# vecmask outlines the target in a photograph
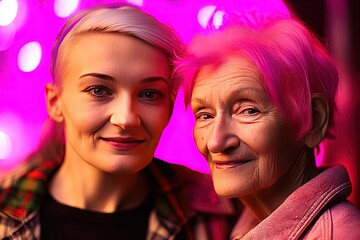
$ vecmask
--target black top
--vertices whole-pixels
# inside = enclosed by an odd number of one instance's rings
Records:
[[[107,239],[137,239],[142,240],[146,238],[149,216],[152,206],[152,202],[150,199],[146,199],[142,205],[133,209],[111,213],[101,213],[77,208],[64,205],[58,202],[47,192],[40,210],[41,234],[41,239],[49,240],[80,239],[92,240]]]

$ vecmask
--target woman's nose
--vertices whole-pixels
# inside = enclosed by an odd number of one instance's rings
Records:
[[[231,119],[220,119],[219,121],[215,120],[213,125],[210,129],[211,132],[208,139],[207,146],[208,150],[212,153],[230,153],[240,145],[240,140],[239,138],[234,131],[234,127],[230,124],[232,123]]]
[[[124,98],[126,97],[123,97],[114,104],[112,112],[110,119],[110,123],[114,125],[118,126],[125,130],[131,129],[137,127],[141,125],[141,121],[138,110],[135,103],[134,104],[130,97]]]

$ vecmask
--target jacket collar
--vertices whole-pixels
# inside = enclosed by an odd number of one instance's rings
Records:
[[[37,208],[39,205],[45,192],[48,178],[55,170],[59,164],[53,161],[44,161],[41,166],[35,166],[27,173],[21,177],[14,181],[12,185],[6,188],[0,190],[0,209],[3,209],[4,212],[10,216],[16,219],[24,218]]]
[[[241,222],[244,222],[245,218],[240,218],[240,221],[235,225],[240,227],[233,230],[232,239],[241,239],[244,237],[247,239],[267,239],[269,235],[274,239],[298,239],[305,230],[320,213],[330,204],[344,200],[351,194],[351,184],[346,169],[342,166],[338,165],[327,169],[322,169],[323,171],[317,176],[299,188],[288,197],[275,211],[250,231],[243,229]]]

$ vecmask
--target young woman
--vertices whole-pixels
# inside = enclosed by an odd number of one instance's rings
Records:
[[[94,7],[81,11],[68,20],[55,42],[51,69],[54,82],[46,85],[46,102],[49,115],[52,120],[49,137],[43,141],[43,146],[30,159],[21,177],[5,181],[0,192],[0,237],[12,239],[199,239],[226,239],[232,216],[235,210],[232,204],[211,194],[212,185],[206,177],[177,166],[173,166],[152,157],[159,139],[170,118],[180,79],[173,75],[173,60],[182,54],[183,45],[172,30],[137,8],[126,5]]]

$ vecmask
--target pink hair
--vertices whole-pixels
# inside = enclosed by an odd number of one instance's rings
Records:
[[[190,103],[192,91],[197,74],[201,68],[207,65],[213,65],[217,66],[223,63],[231,56],[242,56],[254,64],[262,75],[264,88],[269,98],[274,102],[293,125],[298,132],[299,138],[303,136],[311,126],[312,114],[311,98],[315,94],[322,96],[329,105],[329,128],[333,127],[333,114],[336,109],[335,97],[338,84],[338,75],[335,63],[315,35],[299,20],[291,19],[277,19],[273,18],[260,26],[252,27],[241,24],[237,21],[223,29],[204,36],[197,36],[188,47],[188,51],[184,58],[179,61],[176,72],[184,77],[183,83],[186,107]]]

